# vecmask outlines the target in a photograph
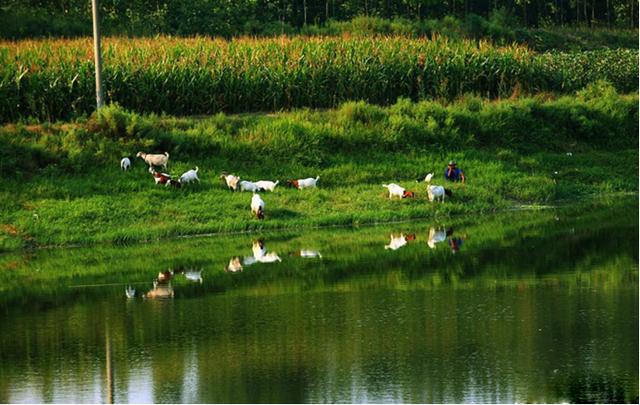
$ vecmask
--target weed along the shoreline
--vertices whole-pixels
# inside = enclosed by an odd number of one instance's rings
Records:
[[[0,247],[5,250],[30,246],[124,243],[187,235],[364,224],[475,214],[528,205],[546,205],[561,201],[578,201],[587,196],[637,193],[636,177],[628,175],[638,171],[638,95],[622,95],[606,82],[598,82],[571,96],[490,101],[470,96],[445,104],[433,101],[413,102],[403,99],[386,108],[352,101],[333,110],[315,111],[306,109],[274,114],[219,115],[198,118],[140,115],[113,105],[88,118],[66,123],[10,124],[0,128],[1,213]],[[122,156],[134,156],[139,151],[170,154],[167,173],[176,177],[197,167],[199,180],[179,188],[156,186],[145,162],[135,157],[129,170],[119,168]],[[220,175],[224,171],[246,180],[280,181],[273,191],[261,193],[266,206],[263,220],[257,220],[250,211],[251,192],[231,192]],[[453,194],[442,202],[428,200],[426,185],[415,180],[429,172],[435,173],[431,184],[447,186]],[[468,179],[464,184],[446,182],[443,173],[449,159],[457,161]],[[394,183],[415,194],[415,198],[390,199],[382,184]],[[286,188],[286,180],[318,177],[316,189]]]

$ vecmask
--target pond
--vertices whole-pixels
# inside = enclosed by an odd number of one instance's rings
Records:
[[[142,245],[38,250],[0,254],[0,402],[89,402],[201,402],[288,402],[638,402],[638,199],[632,198],[623,201],[592,203],[582,206],[506,212],[472,218],[443,218],[430,222],[411,222],[369,227],[207,237],[160,241]]]

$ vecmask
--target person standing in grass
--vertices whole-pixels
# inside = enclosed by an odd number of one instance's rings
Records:
[[[450,181],[458,182],[459,181],[463,183],[465,182],[465,178],[464,173],[460,168],[458,168],[455,161],[450,161],[448,164],[447,168],[445,170],[445,178]]]

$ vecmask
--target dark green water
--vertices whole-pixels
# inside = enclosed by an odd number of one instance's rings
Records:
[[[408,223],[358,229],[335,229],[301,233],[242,235],[160,242],[141,246],[46,250],[0,255],[0,402],[289,402],[638,402],[638,200],[559,209],[505,213],[488,217],[445,219],[432,223]],[[404,247],[390,237],[400,233],[411,236]],[[127,284],[136,289],[136,298],[125,298]],[[172,271],[172,280],[157,280],[161,271]]]

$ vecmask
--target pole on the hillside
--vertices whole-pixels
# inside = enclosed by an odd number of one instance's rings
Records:
[[[102,84],[102,77],[101,73],[102,69],[101,44],[100,34],[98,0],[92,0],[93,33],[94,41],[95,72],[96,88],[96,101],[97,109],[99,109],[103,106],[104,102]]]

